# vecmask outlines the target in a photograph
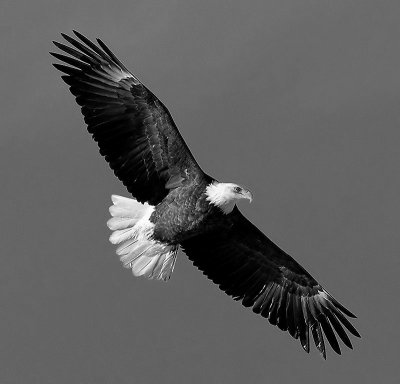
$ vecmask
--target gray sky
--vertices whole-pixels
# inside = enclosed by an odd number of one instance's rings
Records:
[[[398,364],[399,320],[398,297],[400,205],[399,201],[400,119],[400,2],[394,1],[265,0],[261,1],[125,1],[108,2],[82,1],[3,1],[0,10],[1,121],[0,138],[1,186],[0,349],[0,383],[168,383],[255,383],[322,382],[399,383],[400,377]],[[167,105],[190,148],[203,169],[221,181],[233,181],[250,187],[256,200],[251,204],[240,204],[241,210],[266,234],[307,268],[335,297],[360,317],[354,322],[364,339],[354,341],[355,351],[344,349],[341,357],[329,350],[325,363],[314,348],[308,356],[298,342],[229,298],[192,266],[181,253],[169,284],[134,278],[122,268],[108,237],[108,209],[111,193],[129,196],[98,153],[85,127],[78,106],[50,62],[51,41],[74,28],[92,38],[100,36],[132,71]]]

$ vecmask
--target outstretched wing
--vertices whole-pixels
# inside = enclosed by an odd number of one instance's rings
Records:
[[[67,83],[80,106],[89,131],[99,146],[100,152],[105,158],[116,175],[138,201],[156,205],[168,194],[169,189],[177,187],[187,180],[203,174],[176,127],[168,110],[116,57],[102,41],[97,38],[98,46],[74,30],[77,39],[61,34],[71,46],[56,42],[53,43],[67,55],[56,53],[50,54],[67,64],[53,64],[56,68],[66,74],[62,78]]]
[[[309,336],[310,330],[317,348],[326,359],[326,354],[323,333],[335,352],[341,353],[336,333],[347,347],[353,348],[345,329],[356,336],[360,336],[345,316],[356,317],[337,301],[299,264],[270,240],[241,214],[236,207],[219,227],[186,241],[181,244],[186,254],[200,270],[224,291],[247,307],[252,307],[253,311],[267,318],[271,324],[276,325],[282,330],[287,331],[295,338],[299,338],[302,346],[307,353],[310,349]]]

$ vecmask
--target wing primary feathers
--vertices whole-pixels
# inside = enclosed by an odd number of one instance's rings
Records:
[[[334,314],[323,305],[322,304],[322,309],[327,317],[328,317],[331,324],[343,342],[348,348],[353,349],[353,347],[349,338],[347,334]]]
[[[74,46],[89,57],[92,58],[95,63],[100,63],[108,65],[108,61],[94,52],[78,41],[63,33],[61,33],[62,37],[72,45]]]
[[[91,49],[95,52],[105,60],[106,60],[107,62],[108,58],[100,48],[98,47],[91,41],[83,35],[77,31],[73,29],[73,33],[84,43]],[[122,64],[118,63],[116,63],[120,65]]]
[[[328,301],[327,301],[329,308],[335,315],[340,321],[347,329],[347,330],[355,336],[357,337],[361,337],[357,330],[353,327],[351,323],[347,320],[343,314],[339,311]]]
[[[334,333],[330,324],[326,316],[322,314],[321,313],[318,317],[318,321],[322,327],[322,329],[328,341],[332,348],[336,353],[340,355],[341,353],[340,347],[336,338],[335,333]]]
[[[79,73],[81,71],[75,68],[71,67],[56,63],[53,64],[52,64],[55,68],[64,73],[70,76],[73,76]]]
[[[83,70],[90,68],[90,66],[81,61],[75,59],[68,56],[52,52],[49,53],[56,58],[80,69]]]
[[[58,41],[53,41],[54,45],[61,50],[66,53],[82,61],[87,63],[87,64],[91,65],[93,64],[93,60],[89,57],[85,55],[81,52],[74,49],[62,43],[56,42]]]
[[[357,316],[355,315],[346,308],[341,304],[331,295],[325,290],[324,291],[335,306],[336,307],[346,315],[351,318],[357,318]]]
[[[315,297],[314,297],[310,299],[312,302],[312,306],[316,309],[317,313],[317,319],[320,323],[327,339],[330,344],[332,348],[336,353],[340,355],[341,353],[340,347],[334,332],[333,331],[330,323],[327,316],[325,314],[323,310],[322,306],[319,302]]]
[[[97,41],[101,47],[108,55],[112,60],[124,70],[128,72],[130,71],[124,66],[124,65],[113,53],[108,47],[102,40],[98,38]]]

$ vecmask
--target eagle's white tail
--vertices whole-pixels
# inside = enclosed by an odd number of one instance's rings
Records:
[[[152,237],[154,225],[149,219],[154,210],[154,206],[147,204],[142,204],[133,199],[112,195],[113,205],[109,208],[112,218],[106,223],[113,232],[110,238],[110,242],[114,244],[120,244],[116,251],[119,256],[121,261],[126,268],[131,268],[134,276],[144,276],[151,279],[157,279],[168,280],[173,272],[178,247],[153,240]]]

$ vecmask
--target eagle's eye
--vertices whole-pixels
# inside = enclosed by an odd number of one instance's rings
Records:
[[[234,188],[234,192],[236,193],[240,193],[242,190],[243,189],[237,186],[235,187]]]

